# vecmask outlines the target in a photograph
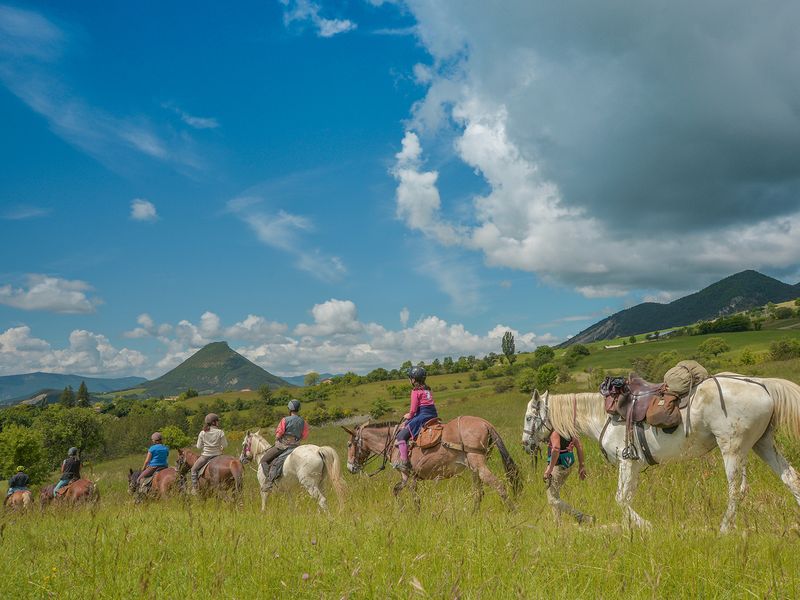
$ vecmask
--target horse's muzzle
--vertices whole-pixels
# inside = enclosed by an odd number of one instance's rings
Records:
[[[352,474],[358,473],[360,470],[360,466],[350,462],[348,462],[347,465],[347,470]]]

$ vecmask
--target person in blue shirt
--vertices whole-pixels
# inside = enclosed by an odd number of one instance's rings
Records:
[[[156,472],[162,469],[167,468],[168,464],[169,447],[163,444],[162,433],[156,432],[151,435],[151,440],[153,444],[148,450],[144,463],[143,468],[137,480],[140,485],[145,478],[152,476]]]

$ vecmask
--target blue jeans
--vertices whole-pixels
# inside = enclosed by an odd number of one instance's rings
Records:
[[[53,493],[53,497],[56,497],[58,490],[62,487],[68,484],[71,481],[68,479],[62,479],[61,478],[54,488]]]

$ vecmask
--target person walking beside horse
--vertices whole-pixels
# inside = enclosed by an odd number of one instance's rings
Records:
[[[210,461],[214,458],[221,455],[228,444],[224,431],[219,426],[219,416],[214,413],[210,413],[205,418],[205,426],[198,436],[196,447],[202,452],[191,468],[191,495],[197,495],[199,474],[202,468]]]
[[[548,440],[548,465],[542,477],[547,484],[547,500],[552,509],[557,521],[563,511],[569,513],[580,523],[591,522],[594,518],[575,509],[560,499],[560,490],[571,473],[571,469],[575,462],[575,454],[577,453],[579,468],[579,477],[581,481],[586,479],[586,473],[583,446],[578,436],[565,436],[558,431],[553,430]]]
[[[297,448],[300,442],[306,439],[309,434],[309,427],[307,422],[298,415],[301,405],[297,399],[291,399],[288,404],[289,416],[282,418],[276,430],[276,443],[265,452],[260,462],[261,468],[265,476],[265,482],[262,491],[269,491],[277,479],[281,469],[271,469],[272,462],[288,450]]]

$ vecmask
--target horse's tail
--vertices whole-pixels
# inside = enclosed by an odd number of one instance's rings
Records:
[[[27,510],[33,507],[33,496],[31,491],[27,490],[23,494],[23,509]]]
[[[343,497],[344,489],[341,473],[340,463],[337,452],[331,446],[324,446],[319,448],[318,452],[323,461],[324,466],[330,480],[332,486],[337,496],[340,503]]]
[[[503,462],[507,477],[511,485],[513,495],[517,495],[522,490],[522,482],[518,468],[504,444],[500,435],[493,426],[489,426],[488,430],[491,438],[492,443],[496,446],[501,456]]]
[[[86,498],[87,502],[94,503],[99,502],[100,498],[100,493],[95,481],[90,481],[86,491]]]
[[[800,385],[788,380],[776,378],[753,378],[748,379],[753,379],[764,385],[772,398],[774,403],[773,426],[781,429],[793,438],[800,438]]]

